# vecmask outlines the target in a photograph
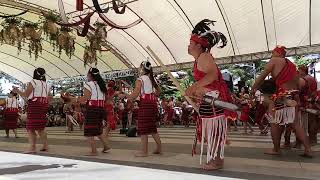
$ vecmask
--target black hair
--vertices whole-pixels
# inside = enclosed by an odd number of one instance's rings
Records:
[[[156,81],[153,74],[153,70],[151,66],[151,63],[148,61],[144,62],[141,63],[143,64],[141,64],[144,71],[145,72],[144,75],[148,75],[152,83],[152,86],[157,89],[159,88],[159,86]]]
[[[209,45],[209,47],[206,47],[202,46],[202,48],[206,51],[210,51],[212,47],[213,47],[219,43],[220,42],[223,44],[218,47],[221,48],[222,48],[226,46],[227,44],[227,39],[223,33],[212,30],[211,29],[209,26],[211,23],[214,27],[214,23],[217,21],[213,21],[208,19],[204,19],[197,24],[196,25],[192,32],[192,34],[196,34],[202,38],[206,39],[208,41]]]
[[[46,81],[45,73],[46,73],[44,69],[39,67],[40,68],[36,68],[34,71],[33,75],[33,79],[44,81]]]
[[[17,95],[19,94],[12,92],[14,91],[10,91],[10,94],[15,97],[19,96]]]
[[[105,81],[103,79],[100,74],[98,69],[96,68],[91,68],[88,73],[89,73],[94,81],[97,81],[97,83],[99,86],[100,90],[104,93],[106,93],[107,90]]]

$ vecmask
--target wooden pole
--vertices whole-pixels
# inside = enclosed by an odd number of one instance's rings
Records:
[[[154,51],[148,46],[145,48],[147,48],[155,59],[167,73],[169,77],[172,81],[173,83],[181,93],[182,94],[184,95],[185,93],[185,92],[180,85],[180,83],[175,79],[171,73],[171,72],[163,63]],[[195,102],[192,101],[189,97],[185,96],[184,96],[188,102],[198,113],[199,111],[198,107]]]

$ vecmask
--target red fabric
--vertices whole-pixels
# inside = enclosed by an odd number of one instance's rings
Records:
[[[138,111],[137,126],[139,136],[140,135],[146,135],[153,134],[157,133],[156,118],[158,111],[157,99],[155,95],[151,94],[144,94],[146,95],[140,97],[140,103]]]
[[[173,121],[174,109],[170,107],[166,108],[166,110],[167,114],[168,112],[167,120],[168,122],[172,122]]]
[[[240,119],[242,122],[248,122],[249,120],[249,118],[250,108],[248,104],[244,104],[243,106],[242,104],[242,110],[241,114]]]
[[[276,49],[275,47],[273,51],[275,51],[284,57],[286,56],[286,51],[284,46],[277,46]]]
[[[114,111],[114,106],[112,104],[108,104],[106,105],[107,117],[107,121],[109,124],[110,129],[115,130],[116,128],[116,121]]]
[[[278,89],[281,88],[283,88],[282,85],[291,80],[297,75],[297,69],[295,65],[290,61],[288,59],[284,59],[286,60],[286,64],[279,74],[278,75],[275,80],[276,85]]]
[[[264,106],[263,104],[258,103],[257,108],[256,115],[255,120],[256,118],[256,122],[257,124],[261,124],[263,121],[264,116],[267,110]]]
[[[83,11],[83,0],[76,0],[76,10],[79,11]]]
[[[208,40],[205,39],[198,36],[199,35],[194,34],[192,35],[191,36],[190,40],[194,41],[199,44],[200,44],[204,47],[209,47],[209,43]]]
[[[18,113],[18,109],[16,108],[6,108],[4,112],[4,129],[17,129],[17,123],[19,115]]]
[[[229,91],[228,87],[226,83],[223,79],[220,69],[217,66],[217,73],[218,79],[214,81],[210,84],[205,87],[212,90],[217,90],[220,92],[219,97],[222,101],[228,102],[232,102],[232,98]],[[206,73],[205,73],[201,71],[197,68],[197,62],[195,62],[194,67],[194,76],[196,81],[199,81],[206,76]],[[230,114],[232,114],[232,111],[225,109],[224,112],[227,117]]]
[[[48,111],[48,103],[47,98],[46,98],[37,97],[32,100],[29,100],[28,102],[28,106],[27,121],[26,128],[32,130],[43,130],[46,126],[47,120],[46,115]]]

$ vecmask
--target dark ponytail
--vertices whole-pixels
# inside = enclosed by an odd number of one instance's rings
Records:
[[[107,90],[105,81],[103,79],[100,74],[98,69],[96,68],[91,68],[89,71],[89,73],[94,81],[97,81],[97,83],[99,86],[100,90],[104,93],[106,93]]]
[[[44,69],[39,67],[40,68],[35,69],[33,75],[33,79],[39,80],[42,81],[46,81],[45,73],[46,73]]]
[[[144,73],[145,71],[144,75],[148,75],[148,76],[152,83],[152,85],[155,89],[159,89],[159,86],[156,81],[153,74],[153,70],[151,66],[151,63],[148,61],[144,61],[143,63],[142,61],[142,66],[144,69]]]

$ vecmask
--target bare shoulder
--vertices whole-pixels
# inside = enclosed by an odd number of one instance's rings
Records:
[[[215,62],[213,56],[209,53],[203,53],[199,56],[197,64],[199,69],[202,70],[210,69],[215,66]]]

